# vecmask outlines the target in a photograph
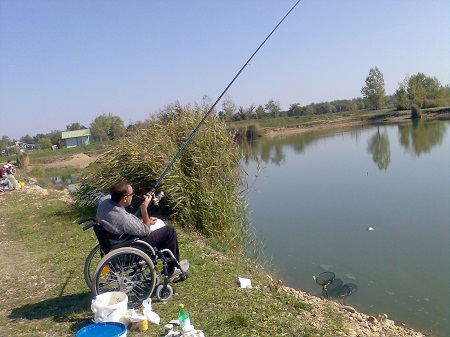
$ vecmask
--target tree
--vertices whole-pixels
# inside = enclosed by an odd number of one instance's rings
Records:
[[[406,79],[408,84],[407,88],[408,96],[412,104],[416,104],[420,107],[433,106],[438,106],[434,101],[442,97],[443,89],[442,91],[442,86],[436,77],[429,77],[424,74],[419,72],[419,73],[410,77]]]
[[[299,103],[294,103],[296,104],[291,104],[291,105],[288,111],[288,115],[291,116],[301,116],[303,114],[304,110],[300,105]]]
[[[408,97],[413,105],[415,104],[422,108],[427,97],[426,82],[426,78],[425,74],[419,72],[419,73],[408,78],[408,85],[407,89]]]
[[[48,137],[53,145],[59,144],[57,143],[61,141],[61,132],[58,130],[53,130],[48,134],[47,135],[47,139]]]
[[[51,139],[49,139],[45,137],[42,137],[37,140],[37,144],[40,149],[47,149],[51,148],[52,144],[50,140]]]
[[[448,105],[450,95],[440,83],[436,77],[431,77],[419,72],[415,75],[410,76],[406,76],[402,82],[399,82],[399,86],[394,95],[394,101],[398,110],[403,110],[408,109],[414,104],[421,108],[444,106]]]
[[[234,120],[238,121],[241,120],[246,120],[247,118],[244,107],[242,106],[241,105],[238,109],[237,114],[236,112]]]
[[[256,116],[256,106],[253,104],[252,104],[245,110],[246,116],[247,114],[248,119],[254,119]]]
[[[256,118],[258,119],[262,119],[267,117],[266,114],[266,113],[262,105],[260,105],[256,108],[255,115],[256,113]]]
[[[383,105],[385,98],[385,87],[383,75],[377,67],[371,68],[369,72],[369,76],[367,76],[365,81],[366,85],[361,89],[361,94],[362,92],[364,98],[369,105],[373,107],[377,110]]]
[[[87,129],[86,127],[82,125],[78,122],[74,122],[76,123],[72,123],[66,126],[66,131],[74,131],[83,129]]]
[[[232,96],[226,95],[222,103],[222,107],[223,111],[221,114],[225,119],[227,121],[231,121],[233,118],[234,113],[235,115],[236,110],[236,106],[231,97]]]
[[[273,117],[279,117],[279,114],[281,110],[279,102],[272,99],[265,105],[265,111],[271,115]]]
[[[4,135],[3,135],[0,142],[0,151],[6,150],[8,146],[12,144],[12,142],[10,138],[8,136]]]
[[[45,134],[40,133],[38,134],[37,135],[33,137],[33,141],[36,143],[40,140],[38,139],[47,138]]]
[[[335,106],[329,103],[321,103],[323,104],[319,104],[316,111],[318,115],[319,114],[336,113],[337,110]]]
[[[30,143],[34,143],[33,137],[31,137],[31,136],[27,134],[27,135],[20,138],[20,141],[28,144]]]
[[[205,113],[209,111],[212,106],[212,100],[208,95],[204,95],[202,98],[202,103],[200,107],[203,112]]]
[[[125,135],[126,131],[124,124],[120,117],[112,115],[111,113],[107,114],[109,115],[103,114],[95,118],[91,125],[90,124],[91,133],[95,140],[101,142],[105,142],[109,140],[113,140],[121,137]]]
[[[311,103],[311,104],[305,107],[304,114],[307,115],[311,115],[315,114],[316,110],[315,108],[315,104],[313,103]]]
[[[357,103],[353,102],[352,102],[348,104],[347,109],[349,111],[354,112],[358,110],[358,106]]]
[[[394,96],[394,101],[398,110],[405,110],[408,108],[409,104],[407,90],[407,83],[405,79],[404,81],[399,83],[399,88],[395,91]]]

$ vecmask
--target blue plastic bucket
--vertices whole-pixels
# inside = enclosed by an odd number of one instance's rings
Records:
[[[81,329],[76,333],[76,337],[123,337],[127,335],[127,330],[125,325],[121,323],[115,322],[100,322],[102,323],[97,323],[89,325]]]

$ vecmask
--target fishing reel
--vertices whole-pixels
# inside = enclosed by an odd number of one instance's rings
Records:
[[[161,191],[156,195],[154,195],[153,200],[153,202],[155,206],[159,205],[159,203],[164,196],[165,195],[163,191]]]

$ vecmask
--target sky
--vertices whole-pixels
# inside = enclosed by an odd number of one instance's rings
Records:
[[[100,115],[110,113],[121,118],[126,126],[146,118],[168,105],[179,101],[182,105],[200,103],[205,95],[215,101],[262,42],[297,0],[171,0],[0,0],[0,117],[3,126],[0,134],[16,140],[25,135],[33,136],[55,130],[64,131],[67,125],[77,122],[87,127]],[[393,94],[405,77],[420,72],[438,79],[442,85],[450,84],[450,2],[446,0],[302,0],[273,34],[235,81],[226,94],[237,106],[264,105],[273,98],[284,111],[297,102],[301,105],[361,97],[361,90],[371,68],[378,67],[384,77],[386,93]]]

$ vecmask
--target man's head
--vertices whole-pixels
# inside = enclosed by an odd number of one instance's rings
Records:
[[[111,200],[119,204],[124,207],[128,207],[131,203],[133,194],[134,194],[133,189],[130,183],[124,181],[114,184],[110,191],[111,196]]]

